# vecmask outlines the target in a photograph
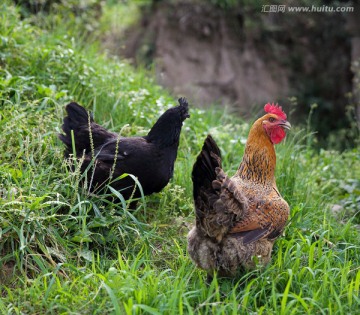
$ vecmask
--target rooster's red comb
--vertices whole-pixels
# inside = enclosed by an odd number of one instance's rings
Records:
[[[284,121],[287,117],[287,115],[283,112],[282,107],[277,104],[271,103],[273,104],[267,103],[264,107],[265,112],[277,115],[280,119],[284,119]]]

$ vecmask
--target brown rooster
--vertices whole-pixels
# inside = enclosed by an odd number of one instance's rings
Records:
[[[242,161],[235,175],[229,178],[222,169],[220,151],[212,137],[208,135],[194,165],[192,174],[196,219],[196,225],[188,234],[188,250],[189,254],[197,266],[207,271],[209,276],[217,269],[219,276],[234,276],[239,271],[254,268],[257,262],[265,266],[270,260],[272,249],[275,239],[281,235],[289,215],[289,205],[281,196],[277,188],[274,175],[276,163],[274,144],[281,142],[286,135],[284,129],[290,129],[291,125],[286,119],[286,115],[278,105],[266,104],[264,109],[267,114],[255,121],[250,130]]]

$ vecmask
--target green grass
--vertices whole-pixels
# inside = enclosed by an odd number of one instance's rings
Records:
[[[360,274],[359,200],[360,156],[358,148],[343,153],[327,151],[316,152],[311,148],[312,134],[300,126],[293,129],[284,143],[277,146],[277,185],[291,207],[291,218],[283,236],[276,243],[271,264],[263,270],[255,270],[236,279],[214,279],[210,285],[205,284],[206,274],[195,268],[186,252],[186,235],[194,219],[192,199],[191,167],[207,133],[211,132],[221,148],[224,158],[224,167],[232,175],[240,162],[250,124],[217,109],[199,110],[191,103],[191,116],[183,128],[174,178],[162,192],[146,198],[133,213],[119,204],[111,204],[102,196],[91,196],[79,183],[79,174],[70,172],[62,154],[63,146],[57,138],[67,101],[75,100],[93,111],[97,121],[114,131],[122,130],[125,135],[145,134],[163,111],[177,102],[170,94],[156,85],[146,72],[133,69],[123,61],[109,59],[99,53],[96,42],[87,45],[76,37],[77,27],[71,28],[72,18],[62,24],[61,16],[37,21],[32,17],[21,20],[16,9],[8,2],[0,7],[0,268],[0,314],[307,314],[357,314],[359,306]],[[334,204],[341,210],[333,213]]]

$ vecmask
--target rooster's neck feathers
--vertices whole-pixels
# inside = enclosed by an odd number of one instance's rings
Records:
[[[254,124],[250,130],[243,158],[236,175],[242,178],[251,181],[259,183],[273,185],[276,162],[276,156],[274,146],[270,140],[269,136],[266,133],[262,125],[263,118],[259,118]]]

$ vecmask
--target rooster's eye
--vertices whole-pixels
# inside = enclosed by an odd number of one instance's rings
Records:
[[[271,116],[268,120],[270,121],[268,122],[272,122],[271,123],[275,121],[276,119],[272,117]]]

